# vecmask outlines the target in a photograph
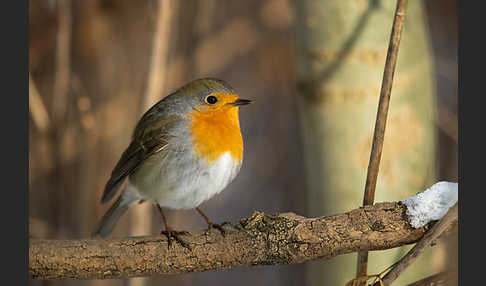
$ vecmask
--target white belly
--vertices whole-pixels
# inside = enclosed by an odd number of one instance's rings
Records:
[[[235,162],[228,151],[222,155],[208,166],[203,160],[185,157],[184,160],[172,158],[167,158],[156,163],[156,165],[146,166],[143,178],[138,178],[129,183],[139,192],[142,198],[153,203],[157,203],[162,207],[174,209],[189,209],[194,208],[222,191],[236,176],[239,171],[241,164]],[[171,165],[171,169],[166,167]]]

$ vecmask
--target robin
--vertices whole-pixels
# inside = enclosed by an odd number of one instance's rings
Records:
[[[110,234],[121,215],[137,202],[149,202],[157,206],[166,230],[161,232],[167,236],[169,247],[173,238],[186,247],[188,246],[177,235],[185,233],[172,230],[168,225],[162,209],[195,209],[204,219],[210,228],[218,228],[224,236],[223,226],[211,222],[198,206],[223,190],[239,173],[243,157],[243,141],[240,129],[238,112],[240,106],[250,104],[250,100],[239,98],[234,89],[222,80],[210,78],[203,78],[191,82],[159,101],[144,114],[135,128],[131,142],[114,168],[103,192],[101,203],[105,203],[113,198],[126,178],[127,182],[120,195],[103,217],[95,234],[104,237]]]

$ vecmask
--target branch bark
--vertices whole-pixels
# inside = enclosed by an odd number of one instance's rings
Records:
[[[176,243],[168,249],[166,236],[115,238],[108,240],[55,240],[31,239],[29,252],[30,274],[31,279],[96,279],[123,278],[205,271],[231,268],[241,266],[291,264],[322,258],[330,258],[340,255],[363,250],[383,250],[417,242],[424,234],[425,228],[413,229],[407,221],[406,207],[398,203],[379,203],[372,206],[361,207],[346,213],[325,217],[307,218],[291,213],[268,215],[255,211],[250,218],[241,220],[233,227],[225,227],[226,236],[222,237],[220,232],[214,230],[196,232],[186,236],[180,236],[191,246],[192,252]]]

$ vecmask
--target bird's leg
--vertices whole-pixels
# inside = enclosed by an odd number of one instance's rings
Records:
[[[186,231],[175,231],[170,228],[167,223],[167,221],[163,212],[160,206],[157,203],[157,207],[161,215],[165,228],[165,230],[160,232],[169,238],[168,239],[168,247],[169,249],[172,242],[171,238],[173,238],[178,242],[184,247],[190,250],[192,250],[189,244],[188,244],[178,237],[178,235],[186,235],[190,233]]]
[[[214,224],[200,209],[196,207],[195,210],[201,215],[208,225],[208,230],[210,230],[212,228],[218,229],[221,233],[224,238],[225,236],[225,231],[223,228],[223,226],[230,223],[226,221],[220,224]]]

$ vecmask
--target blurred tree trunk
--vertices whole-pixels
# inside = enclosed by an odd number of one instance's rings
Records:
[[[296,2],[296,33],[298,49],[299,79],[299,105],[303,140],[309,216],[329,215],[352,209],[362,204],[373,131],[384,66],[396,2],[392,1],[324,1],[306,0]],[[395,75],[383,151],[377,185],[375,201],[396,201],[429,187],[435,178],[435,131],[433,123],[435,116],[435,97],[430,69],[431,62],[422,3],[417,1],[411,1],[408,6]],[[309,285],[343,285],[355,276],[356,266],[356,253],[327,260],[308,263],[307,280]],[[430,252],[426,254],[398,279],[397,286],[437,272],[442,265],[431,260]],[[409,247],[370,254],[368,273],[378,273],[402,256]],[[435,255],[442,253],[435,248]]]

